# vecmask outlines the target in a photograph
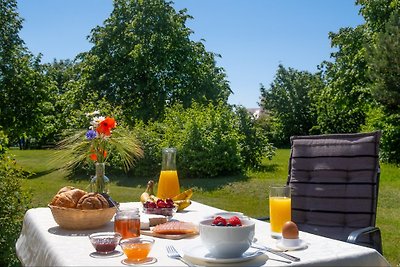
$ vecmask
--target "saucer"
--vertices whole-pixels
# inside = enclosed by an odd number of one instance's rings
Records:
[[[153,257],[148,257],[144,259],[139,261],[134,261],[127,259],[128,258],[122,260],[121,263],[125,265],[133,266],[138,265],[147,265],[152,264],[158,261],[157,260],[157,259]]]
[[[118,257],[124,254],[123,253],[123,252],[116,250],[113,251],[109,253],[103,253],[93,252],[89,254],[91,257],[96,258],[109,258]]]
[[[287,246],[283,245],[283,240],[281,239],[276,243],[276,247],[283,250],[298,250],[302,249],[307,248],[308,245],[307,244],[304,240],[300,239],[299,240],[299,244],[296,246]]]
[[[205,262],[216,263],[232,263],[248,261],[255,258],[260,255],[264,255],[264,253],[257,249],[250,248],[240,256],[235,258],[217,258],[210,253],[207,249],[207,248],[201,245],[197,245],[184,250],[183,252],[186,257],[195,259],[200,260]]]

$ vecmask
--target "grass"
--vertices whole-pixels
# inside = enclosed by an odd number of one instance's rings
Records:
[[[227,210],[241,211],[252,217],[268,216],[268,189],[270,185],[285,184],[288,172],[289,149],[280,149],[272,160],[265,160],[262,169],[258,171],[249,171],[244,175],[206,179],[187,179],[180,177],[181,190],[193,187],[195,191],[192,199],[199,202]],[[66,179],[66,174],[56,169],[64,163],[53,161],[55,151],[49,150],[30,150],[26,151],[13,150],[9,152],[14,155],[19,166],[34,173],[31,177],[23,181],[23,188],[33,193],[32,207],[46,206],[58,190],[65,185],[71,185],[83,189],[88,189],[89,181],[89,175],[79,175],[70,179]],[[392,266],[400,266],[400,256],[397,249],[397,245],[400,238],[400,210],[398,206],[400,199],[400,168],[389,164],[382,164],[377,216],[377,225],[382,231],[384,256]],[[158,177],[132,177],[122,174],[113,174],[109,175],[111,181],[110,194],[118,202],[139,201],[140,195],[145,189],[148,179],[158,181]]]

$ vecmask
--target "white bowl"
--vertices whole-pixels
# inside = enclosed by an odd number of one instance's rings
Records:
[[[214,257],[219,258],[235,258],[239,257],[250,247],[255,234],[255,222],[249,219],[241,218],[242,226],[212,226],[213,219],[202,220],[199,224],[199,231],[201,240],[203,244]]]

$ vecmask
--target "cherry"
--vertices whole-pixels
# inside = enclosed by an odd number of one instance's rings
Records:
[[[155,202],[149,201],[147,207],[148,208],[157,208],[157,206]]]
[[[157,201],[157,207],[160,208],[166,208],[167,207],[167,203],[160,199],[158,200]]]

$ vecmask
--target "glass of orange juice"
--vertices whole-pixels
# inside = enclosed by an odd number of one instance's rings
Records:
[[[270,187],[269,200],[270,224],[271,228],[271,236],[274,238],[281,238],[282,232],[282,227],[284,223],[291,220],[291,188],[288,186],[274,186]]]
[[[152,257],[148,257],[149,254],[155,241],[154,239],[145,237],[136,237],[138,238],[133,238],[121,239],[119,243],[124,253],[127,257],[127,259],[122,260],[122,263],[126,265],[148,264],[153,263],[157,260]]]
[[[162,167],[158,183],[157,197],[163,199],[172,198],[180,193],[180,188],[178,176],[176,166],[176,148],[164,148],[162,152]]]

